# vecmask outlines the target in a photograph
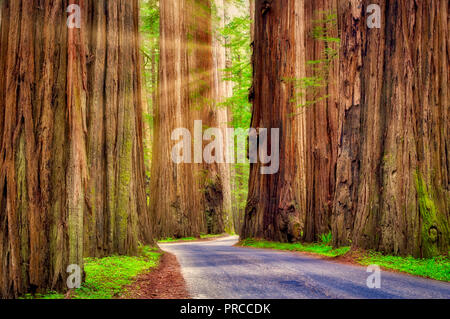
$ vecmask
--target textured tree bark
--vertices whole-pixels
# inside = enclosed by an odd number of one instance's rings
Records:
[[[256,1],[255,13],[254,89],[255,93],[252,127],[262,127],[268,124],[283,127],[281,150],[281,170],[277,177],[259,176],[259,165],[253,165],[251,170],[250,189],[243,236],[282,240],[294,240],[290,220],[296,221],[299,229],[304,229],[304,240],[313,241],[332,228],[335,246],[352,244],[359,247],[375,249],[390,253],[428,257],[447,252],[449,246],[448,145],[448,45],[448,3],[440,1],[394,2],[381,1],[382,29],[369,29],[367,25],[369,1],[330,1],[298,1],[295,8],[289,1]],[[275,123],[283,113],[290,111],[291,87],[283,82],[284,78],[312,75],[301,66],[304,61],[317,60],[326,47],[309,37],[315,13],[335,11],[337,7],[339,15],[339,24],[342,43],[339,63],[333,64],[330,70],[330,79],[326,89],[329,98],[310,107],[295,125],[292,136],[298,136],[299,143],[290,142],[291,148],[286,148],[285,134],[292,122],[288,119]],[[287,185],[300,189],[300,195],[287,197],[300,209],[292,209],[294,218],[288,219],[283,208],[284,197],[277,192],[288,189]],[[287,165],[290,155],[297,152],[299,158],[306,158],[306,164]],[[294,177],[300,172],[300,178],[284,182],[283,170],[286,166]],[[285,26],[297,20],[296,28]],[[274,122],[267,121],[269,113]],[[290,63],[279,64],[283,59]]]
[[[61,66],[56,62],[67,61],[67,30],[58,33],[49,26],[58,23],[65,23],[64,17],[52,13],[54,9],[64,12],[61,3],[51,6],[47,5],[42,15],[38,13],[32,5],[23,5],[22,1],[6,1],[2,10],[1,49],[0,64],[5,73],[0,86],[1,90],[0,109],[2,110],[0,180],[1,199],[0,222],[0,275],[0,297],[13,297],[24,292],[27,286],[33,290],[48,284],[51,275],[63,270],[49,267],[50,251],[49,246],[59,244],[50,240],[49,226],[63,227],[62,220],[68,220],[68,211],[51,219],[52,206],[63,201],[66,206],[66,198],[51,198],[49,192],[51,181],[64,167],[56,167],[52,172],[50,164],[53,145],[66,140],[69,134],[55,137],[53,132],[59,130],[68,121],[56,122],[54,118],[61,119],[66,114],[59,111],[67,105],[64,96],[66,92],[65,79],[67,64]],[[60,252],[61,262],[68,262],[71,246],[64,244]],[[66,182],[59,181],[54,186],[66,195]],[[57,39],[63,44],[61,51],[53,45]],[[38,32],[34,32],[35,24],[41,28]],[[49,24],[44,26],[44,16]],[[69,232],[66,225],[65,236]],[[50,102],[54,95],[53,106]],[[32,90],[35,85],[38,90]],[[75,261],[82,264],[82,260]]]
[[[188,5],[187,1],[176,1],[172,0],[160,2],[160,38],[159,101],[154,110],[154,131],[153,156],[151,179],[151,200],[150,207],[158,237],[176,237],[199,236],[204,229],[204,221],[200,204],[201,196],[199,184],[199,180],[195,178],[195,173],[200,171],[200,164],[177,164],[172,161],[171,151],[172,147],[171,134],[177,128],[186,128],[193,132],[193,122],[198,112],[189,101],[190,97],[188,53],[189,46],[187,17],[192,14]]]
[[[244,238],[250,237],[263,238],[280,241],[292,241],[300,239],[302,229],[301,194],[299,182],[300,178],[300,170],[296,156],[299,152],[301,142],[295,137],[299,136],[299,120],[291,114],[296,113],[296,105],[292,100],[295,95],[295,84],[287,79],[295,78],[298,74],[299,62],[296,56],[301,53],[296,45],[299,8],[299,2],[287,0],[283,1],[269,1],[257,0],[255,4],[254,49],[253,61],[254,71],[254,81],[253,86],[254,94],[252,119],[251,128],[280,128],[280,167],[278,173],[271,175],[262,175],[260,170],[262,166],[260,162],[251,165],[248,200],[242,234]],[[272,142],[268,136],[269,149]]]
[[[160,3],[161,26],[160,47],[160,84],[159,89],[160,99],[155,112],[155,138],[153,154],[151,186],[152,192],[151,209],[160,237],[178,237],[199,236],[201,232],[210,232],[219,233],[225,230],[226,208],[229,203],[229,180],[227,167],[222,164],[207,164],[193,159],[195,150],[191,149],[193,163],[175,164],[172,160],[172,147],[176,144],[170,140],[173,131],[178,128],[187,128],[192,135],[192,143],[203,138],[194,136],[194,121],[202,120],[204,128],[221,127],[227,120],[227,114],[221,110],[216,108],[213,102],[223,94],[222,83],[214,70],[223,60],[213,60],[213,37],[211,15],[211,2],[207,0],[188,0],[178,1],[172,0]],[[202,149],[196,153],[203,157]],[[204,147],[207,142],[202,142]]]
[[[2,9],[0,64],[6,75],[0,81],[0,291],[0,298],[16,297],[22,293],[64,288],[68,264],[83,265],[83,256],[101,256],[113,253],[135,253],[139,238],[143,242],[151,242],[151,237],[145,197],[142,140],[142,112],[140,95],[140,70],[137,33],[138,21],[138,1],[119,0],[115,1],[44,1],[40,6],[23,1],[10,1],[6,0]],[[79,4],[82,9],[82,29],[68,29],[66,9],[69,4]]]
[[[189,83],[190,93],[190,102],[193,107],[199,110],[199,117],[195,117],[202,120],[203,127],[202,131],[209,128],[219,128],[220,126],[218,111],[215,106],[214,99],[220,98],[215,93],[221,94],[218,80],[215,88],[213,46],[212,12],[211,9],[212,1],[208,0],[189,0],[188,5],[191,9],[191,15],[188,16],[188,34],[191,40],[191,53],[188,57],[188,62],[191,67]],[[224,207],[224,192],[223,190],[225,181],[220,171],[220,164],[214,163],[205,163],[204,155],[203,162],[200,173],[197,177],[200,182],[200,187],[202,195],[201,200],[201,207],[205,215],[206,229],[207,233],[222,233],[225,228],[224,220],[225,216]],[[203,140],[202,145],[203,151],[208,142]],[[201,150],[194,150],[195,154]]]
[[[334,202],[332,224],[333,242],[334,246],[350,245],[352,239],[354,219],[356,215],[360,164],[359,157],[360,152],[361,110],[361,68],[363,63],[362,56],[362,44],[363,38],[362,33],[366,27],[363,12],[363,0],[354,0],[340,3],[338,10],[341,35],[339,86],[339,141],[338,146],[339,150],[336,171],[336,190]],[[366,63],[370,64],[370,60],[366,59]]]
[[[321,1],[296,1],[294,5],[287,1],[281,1],[282,5],[291,9],[290,17],[278,16],[279,21],[286,17],[291,21],[293,30],[282,30],[271,38],[258,39],[263,33],[257,33],[258,27],[254,26],[255,48],[254,59],[258,59],[256,45],[258,41],[271,41],[270,45],[277,46],[280,39],[286,39],[294,53],[289,61],[293,66],[292,70],[274,69],[271,81],[281,81],[283,85],[269,88],[280,94],[289,96],[287,101],[296,101],[287,106],[287,112],[291,114],[286,121],[295,128],[291,132],[286,129],[285,138],[291,142],[292,148],[286,149],[281,148],[281,154],[291,153],[285,157],[297,158],[292,168],[286,170],[292,170],[293,179],[296,184],[292,186],[296,205],[295,212],[298,231],[306,241],[314,241],[331,230],[331,217],[335,186],[335,174],[337,155],[337,117],[338,65],[335,61],[330,64],[328,84],[322,89],[321,96],[328,96],[327,99],[319,100],[309,107],[299,108],[298,105],[302,105],[317,98],[303,88],[297,86],[291,87],[292,92],[286,89],[282,79],[294,79],[298,80],[316,75],[317,71],[307,66],[309,61],[322,60],[328,58],[326,51],[329,47],[329,43],[315,39],[312,35],[318,21],[324,19],[321,15],[335,13],[337,9],[337,2],[333,0]],[[255,24],[257,24],[259,17],[274,14],[288,14],[273,11],[274,2],[264,1],[258,5],[257,0],[255,11],[256,15]],[[274,19],[264,24],[264,28],[272,28],[277,30],[282,23]],[[336,26],[336,30],[327,30],[329,36],[338,37],[338,31]],[[286,100],[276,101],[278,107],[285,108]],[[266,76],[255,71],[255,83],[260,80],[256,76]],[[263,52],[273,51],[273,47],[266,47]],[[258,112],[255,98],[254,115]],[[262,67],[254,61],[254,69]],[[281,68],[283,64],[274,64],[274,68]],[[326,28],[325,22],[320,22],[322,27]],[[260,219],[256,224],[265,223]],[[254,231],[249,233],[253,235],[258,232]],[[267,87],[263,92],[268,92]],[[251,202],[246,211],[251,207]]]
[[[0,11],[1,13],[1,9],[3,5],[3,0],[0,0]],[[1,27],[2,19],[2,15],[0,12],[0,29]]]
[[[304,131],[306,158],[304,181],[306,189],[306,211],[304,231],[304,240],[311,242],[319,240],[322,234],[328,234],[331,230],[331,217],[332,213],[335,187],[335,176],[337,156],[337,126],[338,102],[337,98],[338,88],[338,71],[339,67],[337,61],[331,61],[326,88],[321,88],[320,96],[329,98],[320,100],[306,108],[306,127]],[[306,0],[304,4],[304,23],[306,58],[305,65],[309,61],[315,61],[330,58],[326,51],[332,44],[313,37],[313,29],[319,26],[324,28],[328,36],[338,37],[337,25],[333,31],[331,24],[323,22],[318,22],[328,15],[337,12],[337,0],[320,0],[314,1]],[[306,67],[306,73],[308,77],[316,75],[317,71],[310,67]],[[314,96],[307,92],[307,101],[314,101]]]
[[[351,19],[343,19],[343,30],[353,30],[357,35],[353,43],[349,41],[342,47],[341,63],[351,63],[361,72],[356,73],[353,88],[350,87],[352,78],[350,72],[342,79],[346,94],[340,106],[342,122],[338,180],[346,182],[337,184],[336,209],[337,231],[344,225],[353,225],[353,231],[335,232],[335,244],[347,243],[351,237],[355,246],[380,250],[389,253],[427,257],[448,252],[450,238],[449,223],[448,121],[449,81],[448,3],[444,1],[417,1],[379,2],[383,13],[381,29],[367,29],[365,23],[358,20],[364,15],[369,1],[354,1],[351,5]],[[348,158],[354,159],[354,165],[350,168]],[[349,201],[342,199],[347,192]],[[353,140],[360,141],[350,147]]]

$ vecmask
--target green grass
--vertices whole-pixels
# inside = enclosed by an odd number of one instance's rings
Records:
[[[216,238],[224,236],[226,234],[203,234],[205,235],[201,235],[201,239],[205,239]]]
[[[162,239],[157,242],[162,243],[166,243],[182,241],[190,241],[197,240],[199,239],[194,237],[176,238],[169,238]]]
[[[91,258],[87,258],[85,264],[86,280],[81,288],[76,290],[75,299],[110,299],[124,292],[124,287],[133,283],[133,279],[138,275],[143,273],[157,266],[161,254],[146,246],[142,248],[141,256],[136,257],[128,256],[113,256],[99,259]]]
[[[31,294],[27,294],[19,299],[64,299],[65,297],[64,295],[54,291],[51,291],[44,295],[42,294],[37,294],[33,297]]]
[[[354,258],[355,262],[365,266],[370,265],[377,265],[384,268],[407,273],[418,276],[444,281],[450,282],[450,260],[449,256],[443,256],[425,259],[419,259],[411,257],[407,257],[384,255],[378,252],[369,251],[367,252],[358,252]],[[248,239],[242,241],[240,245],[257,248],[263,248],[314,253],[329,257],[336,257],[344,255],[350,251],[350,247],[343,247],[334,249],[325,242],[330,242],[328,236],[322,238],[323,242],[310,244],[298,243],[287,243],[271,242],[262,240]]]
[[[336,249],[334,249],[330,246],[326,244],[322,243],[307,244],[301,243],[288,243],[272,242],[261,240],[249,239],[245,239],[240,243],[244,246],[252,247],[257,248],[263,248],[283,250],[305,252],[315,253],[321,255],[331,257],[335,257],[343,255],[347,253],[350,249],[350,247],[343,247]]]
[[[125,287],[133,283],[135,277],[148,271],[158,265],[161,254],[151,247],[145,246],[140,248],[140,252],[139,256],[113,256],[102,258],[86,258],[84,268],[86,275],[85,281],[80,289],[76,289],[72,297],[74,299],[111,299],[125,292]],[[64,295],[52,291],[47,294],[34,296],[34,298],[40,299],[63,299]],[[23,298],[33,298],[32,296],[28,295]]]
[[[157,242],[161,243],[167,243],[185,241],[193,241],[201,239],[207,239],[220,237],[224,235],[225,234],[204,234],[200,235],[200,238],[193,237],[177,238],[170,238],[172,237],[162,239]]]
[[[411,257],[404,257],[384,255],[377,252],[368,252],[361,257],[357,262],[363,265],[370,265],[375,264],[388,269],[405,272],[410,274],[438,280],[450,282],[450,258],[447,256],[441,256],[433,258],[422,259],[418,259]]]

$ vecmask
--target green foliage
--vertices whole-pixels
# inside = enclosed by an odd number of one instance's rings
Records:
[[[159,22],[160,17],[159,16],[159,0],[142,0],[140,8],[141,26],[141,32],[147,35],[147,36],[151,36],[155,38],[159,38],[159,29],[160,27]]]
[[[147,246],[143,251],[142,255],[138,257],[126,256],[114,256],[103,258],[87,258],[85,264],[86,279],[81,288],[76,290],[74,299],[110,299],[118,295],[124,291],[124,287],[131,284],[136,276],[157,266],[159,258],[161,254],[150,250]]]
[[[152,93],[156,89],[151,78],[154,74],[151,73],[158,70],[151,70],[151,66],[153,59],[156,64],[159,62],[159,43],[160,31],[159,0],[141,0],[140,12],[141,20],[140,31],[142,35],[141,40],[141,49],[144,59],[144,73],[145,83],[149,93]]]
[[[343,255],[347,253],[350,249],[350,247],[342,247],[335,249],[327,244],[321,243],[287,243],[273,242],[261,240],[247,239],[242,241],[242,245],[257,248],[265,248],[282,250],[293,251],[305,252],[316,253],[325,256],[331,257],[335,257]]]
[[[202,234],[201,233],[200,238],[192,237],[178,238],[174,238],[170,237],[157,241],[160,243],[170,243],[177,242],[190,241],[194,241],[200,239],[208,239],[220,237],[226,235],[224,234]]]
[[[415,175],[416,183],[416,188],[418,199],[419,211],[421,219],[421,223],[422,227],[421,231],[422,239],[422,245],[423,255],[426,257],[430,257],[439,255],[439,249],[437,245],[438,241],[439,231],[443,234],[442,238],[448,238],[450,232],[447,220],[442,218],[425,182],[420,172],[418,170]]]
[[[143,56],[143,76],[144,82],[143,84],[146,90],[146,100],[148,104],[143,111],[143,118],[150,130],[153,129],[153,110],[155,106],[153,104],[153,96],[157,90],[159,55],[160,20],[159,4],[159,0],[141,0],[140,11],[141,23],[140,27],[141,37],[141,52]],[[146,163],[150,163],[152,159],[152,153],[148,143],[144,143],[144,159]],[[150,177],[150,171],[146,172],[147,177]]]
[[[72,298],[75,299],[111,299],[125,292],[125,287],[133,283],[135,277],[150,270],[158,265],[161,254],[153,248],[146,246],[141,246],[139,256],[113,256],[102,258],[85,258],[84,269],[86,276],[85,281],[80,289],[76,289]],[[41,299],[63,299],[64,295],[52,291],[47,294],[34,296],[34,298]],[[33,298],[30,294],[24,298]]]
[[[218,31],[223,45],[228,49],[231,57],[231,64],[224,71],[225,76],[224,80],[229,81],[233,83],[233,92],[232,96],[227,98],[221,105],[231,109],[233,117],[231,125],[236,128],[249,128],[251,119],[251,104],[248,98],[249,94],[249,90],[252,85],[252,78],[253,74],[251,62],[251,57],[252,53],[251,46],[251,36],[250,32],[251,26],[251,19],[247,14],[246,16],[236,17],[231,20],[224,28]]]
[[[110,299],[123,293],[126,286],[132,284],[135,277],[140,274],[144,273],[157,266],[161,255],[162,254],[147,246],[142,246],[139,256],[113,256],[102,258],[86,258],[84,268],[86,275],[86,279],[81,288],[76,290],[74,299]]]
[[[363,265],[370,265],[375,264],[388,269],[396,270],[423,277],[450,282],[450,258],[447,256],[442,256],[424,259],[417,259],[410,256],[409,257],[389,256],[384,255],[378,252],[369,252],[357,261]]]
[[[307,69],[314,75],[301,78],[290,78],[284,81],[293,82],[297,92],[291,101],[301,108],[308,107],[328,99],[329,95],[325,94],[329,81],[330,71],[332,64],[339,56],[340,38],[338,37],[337,14],[331,11],[320,11],[316,13],[320,18],[313,21],[313,28],[310,36],[317,41],[324,42],[324,48],[320,59],[307,61]]]
[[[322,234],[321,237],[322,244],[326,245],[330,245],[332,241],[332,235],[331,231],[327,234]]]
[[[165,238],[158,241],[160,243],[169,243],[174,242],[187,241],[191,241],[199,239],[195,237],[176,238],[169,237],[167,238]]]
[[[230,109],[232,115],[231,126],[237,129],[239,128],[246,129],[250,128],[251,118],[251,104],[249,101],[249,92],[252,85],[253,77],[253,71],[251,61],[252,52],[251,43],[251,20],[249,14],[235,17],[225,25],[223,29],[218,30],[221,41],[229,53],[231,60],[224,72],[224,80],[231,82],[233,87],[233,91],[232,95],[219,104],[219,107],[226,107]],[[232,166],[234,170],[232,185],[233,211],[242,213],[245,209],[248,192],[248,183],[250,167],[249,163],[239,163]],[[242,0],[233,1],[233,5],[243,11],[248,12],[248,9]],[[237,143],[235,143],[235,154],[237,151]],[[243,215],[238,218],[243,218]]]
[[[200,237],[203,239],[206,239],[215,238],[221,237],[227,234],[202,234]]]
[[[33,296],[32,294],[27,294],[23,296],[20,298],[18,299],[64,299],[64,295],[54,291],[51,291],[44,295],[42,294],[37,294]]]

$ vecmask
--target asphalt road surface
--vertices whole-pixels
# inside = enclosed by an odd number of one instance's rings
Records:
[[[294,299],[359,298],[375,298],[390,299],[413,298],[439,298],[450,299],[450,283],[436,281],[398,273],[381,271],[381,288],[370,289],[367,285],[367,279],[374,273],[368,273],[366,267],[338,263],[301,254],[271,250],[236,247],[232,247],[238,241],[238,237],[227,237],[212,241],[176,243],[159,245],[163,250],[175,254],[181,266],[191,297],[197,299]]]

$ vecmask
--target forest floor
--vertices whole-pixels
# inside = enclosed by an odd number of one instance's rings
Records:
[[[57,292],[51,291],[44,294],[28,294],[22,297],[22,299],[115,299],[119,298],[126,293],[126,287],[132,287],[136,279],[152,272],[156,269],[160,268],[168,262],[162,264],[162,259],[165,254],[160,251],[157,247],[141,246],[137,256],[121,256],[115,255],[102,258],[85,258],[84,263],[85,279],[80,288],[74,290],[70,290],[64,294]]]
[[[138,276],[133,284],[125,289],[126,293],[122,295],[121,299],[185,299],[189,298],[189,294],[187,290],[185,281],[182,275],[180,266],[175,255],[168,253],[164,253],[161,258],[159,266],[150,272]]]
[[[184,242],[173,244],[158,244],[162,250],[175,254],[178,260],[191,297],[201,299],[207,298],[232,299],[262,299],[271,298],[275,299],[334,298],[338,299],[355,298],[375,298],[380,299],[425,298],[450,299],[450,283],[427,279],[406,274],[388,271],[381,271],[381,289],[372,289],[368,287],[368,279],[373,273],[367,273],[367,267],[351,264],[342,259],[340,263],[328,257],[326,259],[296,251],[286,251],[241,247],[234,246],[239,241],[237,236],[206,242]]]

